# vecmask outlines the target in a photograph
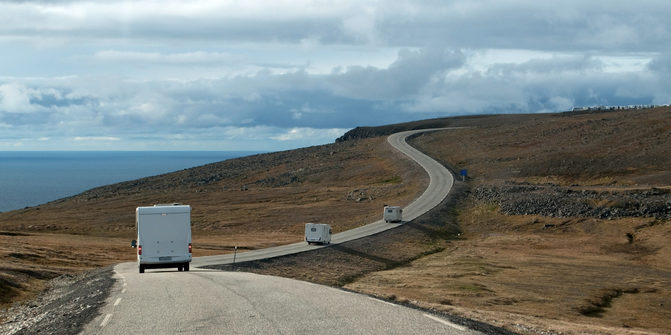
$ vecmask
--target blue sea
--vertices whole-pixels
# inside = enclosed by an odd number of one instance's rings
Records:
[[[238,157],[252,155],[258,152],[226,151],[158,151],[146,152],[124,151],[113,152],[107,151],[86,152],[76,151],[58,151],[40,152],[32,151],[20,152],[0,151],[0,212],[4,212],[44,203],[80,193],[95,187],[166,173]]]

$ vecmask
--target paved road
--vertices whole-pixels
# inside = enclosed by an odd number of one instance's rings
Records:
[[[226,272],[196,268],[201,266],[226,262],[226,258],[203,257],[194,259],[192,271],[178,272],[174,270],[152,270],[139,275],[136,263],[122,263],[115,267],[117,281],[100,315],[85,327],[84,334],[160,334],[175,333],[198,334],[310,334],[314,333],[335,334],[479,334],[438,316],[371,298],[367,296],[328,287],[290,279],[246,273]],[[407,221],[417,217],[440,203],[448,193],[453,183],[451,174],[439,164],[405,144],[405,137],[414,132],[391,135],[388,142],[414,159],[427,170],[431,179],[428,189],[414,202],[405,208],[404,215]],[[354,230],[334,235],[332,243],[339,243],[398,226],[379,221]],[[301,243],[292,245],[238,254],[240,261],[305,250],[308,244]]]
[[[403,209],[403,216],[406,221],[410,221],[423,214],[441,203],[451,189],[454,181],[451,172],[434,160],[406,143],[406,138],[411,135],[422,132],[442,130],[450,128],[440,128],[442,129],[417,130],[402,132],[390,135],[387,140],[392,146],[418,163],[427,173],[430,179],[429,185],[423,194]],[[236,262],[240,262],[282,256],[307,251],[322,247],[315,245],[309,245],[303,241],[297,243],[236,254]],[[385,223],[382,219],[373,223],[333,235],[331,244],[336,244],[360,238],[397,227],[400,223]],[[192,262],[192,267],[200,267],[212,265],[233,263],[233,253],[224,255],[208,256],[195,258]],[[379,215],[382,216],[382,209]]]
[[[452,323],[443,318],[420,311],[392,304],[363,295],[290,279],[246,273],[197,269],[187,272],[165,271],[149,271],[143,274],[137,273],[137,266],[131,262],[116,266],[118,282],[100,316],[85,327],[83,334],[326,334],[479,334]]]

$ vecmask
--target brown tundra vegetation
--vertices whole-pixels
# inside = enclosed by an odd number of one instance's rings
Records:
[[[304,222],[330,223],[337,232],[377,220],[384,204],[408,204],[427,185],[423,171],[388,148],[384,135],[400,130],[436,127],[461,127],[417,136],[409,142],[455,171],[468,170],[468,180],[455,184],[455,189],[439,208],[416,220],[385,233],[312,252],[263,261],[246,263],[224,269],[272,274],[341,287],[404,304],[447,312],[526,334],[671,334],[671,223],[671,109],[664,107],[651,109],[578,113],[473,116],[430,120],[381,127],[355,128],[335,144],[242,158],[90,190],[79,195],[35,207],[0,214],[0,290],[3,306],[29,299],[42,290],[46,281],[57,276],[134,259],[134,251],[127,246],[134,233],[134,207],[153,203],[180,202],[192,205],[195,256],[229,252],[234,248],[255,249],[301,240]]]

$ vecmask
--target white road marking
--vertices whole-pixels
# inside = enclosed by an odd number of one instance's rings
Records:
[[[114,304],[114,306],[120,305],[118,304],[121,302],[122,298],[117,298],[117,299]]]
[[[122,294],[126,292],[126,290],[124,287],[121,292]]]
[[[424,316],[433,320],[441,323],[461,331],[465,331],[466,329],[465,327],[458,325],[443,319],[427,314],[424,314]]]
[[[393,306],[397,307],[400,306],[386,301],[371,297],[369,297],[369,299],[379,302],[387,304]]]
[[[109,321],[112,316],[112,314],[106,314],[105,318],[103,320],[100,325],[100,327],[105,327],[107,325]]]

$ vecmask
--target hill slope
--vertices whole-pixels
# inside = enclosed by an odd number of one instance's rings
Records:
[[[669,143],[671,124],[671,110],[667,108],[611,112],[489,116],[421,121],[405,124],[352,130],[350,138],[364,138],[414,128],[461,125],[473,127],[425,134],[411,140],[412,144],[456,170],[466,169],[470,175],[468,185],[458,182],[456,191],[441,207],[405,226],[370,238],[315,252],[222,268],[285,276],[348,288],[397,302],[444,311],[508,328],[520,333],[591,333],[604,334],[637,332],[657,334],[671,332],[671,289],[671,248],[666,244],[671,233],[671,185]]]
[[[0,290],[3,294],[0,304],[6,304],[32,296],[42,288],[43,281],[61,274],[135,259],[135,250],[128,246],[135,233],[135,210],[136,206],[178,202],[192,205],[194,256],[231,252],[236,245],[239,249],[255,249],[303,240],[304,222],[330,223],[335,233],[378,220],[383,204],[408,204],[424,189],[425,177],[420,169],[392,149],[384,137],[245,157],[161,175],[96,188],[75,196],[38,206],[0,214]]]
[[[5,260],[3,276],[9,290],[17,284],[16,273],[42,274],[44,278],[66,271],[91,254],[69,255],[66,246],[89,244],[105,250],[88,262],[88,267],[133,257],[132,251],[123,246],[133,233],[132,209],[139,204],[180,201],[194,205],[194,224],[202,254],[225,251],[235,245],[256,248],[300,239],[302,222],[312,220],[336,224],[336,232],[376,218],[382,203],[406,203],[424,188],[422,174],[409,162],[395,159],[380,136],[406,129],[453,126],[471,127],[421,135],[410,142],[454,170],[468,169],[468,183],[456,183],[457,191],[438,208],[411,223],[376,236],[309,253],[238,265],[232,269],[286,276],[344,287],[401,303],[448,312],[530,334],[641,334],[671,333],[671,249],[667,244],[671,233],[671,176],[670,167],[671,108],[645,110],[525,115],[493,115],[427,120],[391,126],[355,129],[332,145],[254,157],[101,188],[40,207],[0,214]]]
[[[416,138],[412,144],[457,170],[466,169],[470,175],[471,195],[460,205],[457,220],[463,239],[454,242],[443,251],[418,260],[408,266],[368,275],[345,287],[378,295],[419,302],[421,306],[449,311],[482,320],[523,333],[534,333],[550,330],[557,333],[629,334],[634,332],[664,334],[671,332],[671,248],[668,244],[671,232],[671,108],[578,114],[572,113],[500,117],[500,123],[485,122],[474,128],[432,133]]]

